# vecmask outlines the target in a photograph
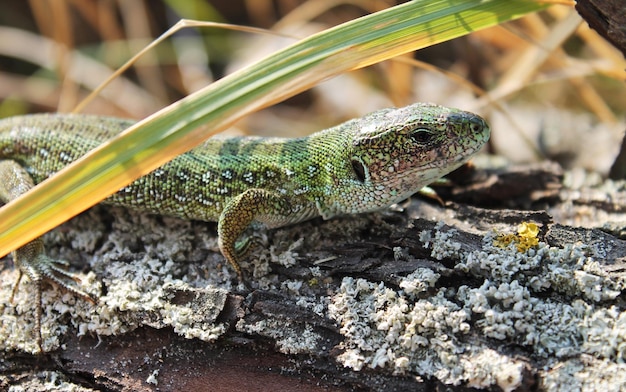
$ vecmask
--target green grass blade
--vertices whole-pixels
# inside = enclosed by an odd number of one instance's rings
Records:
[[[302,40],[171,105],[131,127],[120,136],[100,147],[0,210],[0,254],[5,254],[42,234],[108,196],[140,176],[147,173],[201,142],[209,136],[224,129],[245,115],[294,95],[331,76],[378,62],[394,56],[467,34],[545,8],[548,3],[525,0],[426,1],[410,2],[348,22]]]

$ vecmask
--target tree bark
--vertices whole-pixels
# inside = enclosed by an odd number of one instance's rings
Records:
[[[596,192],[561,189],[562,174],[558,165],[548,164],[495,170],[475,170],[461,174],[455,186],[438,190],[446,205],[418,198],[390,211],[309,222],[265,233],[244,268],[250,278],[251,291],[232,284],[235,276],[218,253],[214,234],[215,224],[141,215],[117,208],[97,207],[65,224],[47,237],[50,254],[90,268],[97,278],[82,282],[94,291],[102,281],[100,306],[85,304],[47,287],[44,336],[46,353],[34,353],[32,329],[26,328],[33,314],[31,283],[22,283],[16,305],[3,304],[4,351],[0,352],[0,387],[18,386],[33,390],[48,388],[115,391],[182,390],[254,390],[369,391],[502,389],[535,390],[567,384],[577,368],[589,370],[593,375],[582,388],[612,375],[614,384],[619,386],[620,352],[594,352],[588,334],[601,341],[611,335],[612,327],[594,329],[589,325],[591,316],[622,314],[626,248],[619,227],[601,227],[602,221],[576,228],[568,223],[590,208],[603,220],[626,209],[621,202],[622,190],[603,198]],[[545,253],[541,262],[533,265],[512,246],[506,250],[492,246],[505,238],[521,238],[516,229],[524,222],[536,223]],[[7,297],[17,273],[8,267],[1,272],[3,296]],[[557,324],[549,309],[572,313],[570,324]],[[595,282],[595,286],[569,282],[570,276]],[[576,259],[570,255],[578,252],[585,257]],[[578,328],[564,328],[576,321]],[[563,335],[553,328],[564,326]],[[492,268],[480,267],[493,261]]]

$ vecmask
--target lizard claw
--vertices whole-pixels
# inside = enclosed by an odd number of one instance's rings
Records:
[[[19,274],[16,282],[13,287],[10,299],[12,304],[22,278],[25,273],[36,286],[36,308],[35,327],[37,331],[37,342],[40,352],[43,352],[42,343],[41,326],[42,312],[42,282],[48,281],[59,286],[62,289],[70,292],[93,304],[97,304],[97,299],[92,295],[84,291],[77,286],[81,281],[79,277],[65,269],[70,265],[67,261],[53,259],[44,254],[42,241],[37,239],[13,252],[13,256],[15,264],[19,269]]]

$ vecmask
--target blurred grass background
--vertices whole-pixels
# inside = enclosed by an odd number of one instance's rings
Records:
[[[229,133],[286,136],[300,136],[383,107],[404,105],[417,101],[427,101],[474,111],[488,118],[494,131],[488,151],[504,156],[514,163],[553,159],[566,167],[606,173],[617,153],[624,129],[625,61],[620,53],[586,26],[571,5],[557,5],[537,14],[334,78],[280,104],[245,118]],[[171,1],[163,0],[144,1],[33,0],[26,2],[0,1],[0,117],[43,111],[70,111],[93,89],[129,58],[182,18],[205,20],[260,27],[285,35],[304,37],[328,27],[400,3],[396,1],[256,0]],[[85,112],[140,119],[252,61],[296,41],[282,36],[262,36],[214,28],[183,30],[143,58],[88,105]]]

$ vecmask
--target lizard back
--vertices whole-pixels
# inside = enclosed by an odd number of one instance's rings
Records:
[[[214,137],[190,151],[177,157],[154,171],[123,188],[103,202],[149,212],[207,221],[217,221],[222,210],[231,198],[251,188],[267,189],[289,197],[294,211],[293,219],[279,224],[293,223],[320,215],[315,207],[315,200],[320,199],[319,187],[314,186],[328,180],[322,167],[332,151],[311,148],[311,137],[290,139],[278,138],[242,137],[229,138]],[[39,183],[130,126],[134,121],[100,116],[61,114],[37,114],[0,120],[0,159],[13,159],[27,170],[35,182]],[[340,141],[334,140],[329,146],[335,146]]]
[[[217,221],[229,201],[249,189],[264,189],[282,198],[290,206],[287,214],[282,213],[267,226],[276,227],[298,222],[318,216],[329,218],[336,215],[378,210],[404,199],[430,183],[460,166],[482,147],[489,138],[489,128],[483,119],[472,113],[431,104],[418,103],[402,108],[380,110],[306,137],[292,139],[251,137],[213,138],[121,189],[104,202],[139,210],[191,219]],[[0,159],[13,159],[26,169],[37,184],[131,125],[132,121],[100,116],[60,114],[42,114],[10,118],[0,121]]]

